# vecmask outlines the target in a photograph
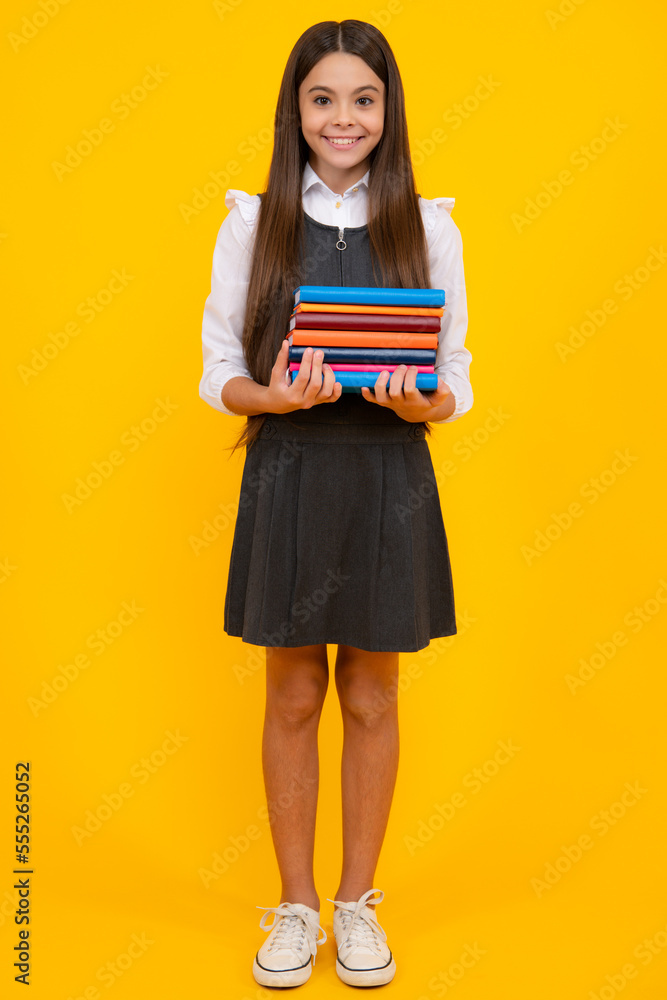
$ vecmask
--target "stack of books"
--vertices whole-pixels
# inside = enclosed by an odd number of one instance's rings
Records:
[[[304,351],[309,346],[324,351],[324,362],[330,364],[344,391],[360,391],[362,386],[373,388],[382,370],[393,372],[400,364],[417,365],[416,389],[428,391],[437,389],[438,380],[435,363],[445,299],[445,289],[401,288],[345,286],[302,285],[294,290],[294,308],[290,317],[288,361],[293,380],[298,372]]]

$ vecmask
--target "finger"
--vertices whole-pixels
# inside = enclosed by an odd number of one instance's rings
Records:
[[[426,397],[432,405],[438,405],[443,402],[450,393],[451,389],[441,376],[438,376],[438,384],[436,389],[428,393]]]
[[[421,395],[420,391],[416,388],[417,370],[417,365],[410,365],[407,369],[403,385],[403,391],[407,401],[413,402],[417,402]]]
[[[335,382],[335,375],[330,365],[326,363],[322,363],[323,378],[322,385],[319,396],[324,397],[326,401],[330,401],[332,396]]]
[[[288,362],[289,343],[287,339],[284,339],[282,343],[275,362],[276,368],[281,377],[285,375],[283,374],[288,370],[289,360]]]
[[[403,399],[403,383],[405,375],[407,371],[407,365],[401,364],[392,372],[389,384],[389,395],[392,400]]]
[[[329,402],[334,402],[342,395],[342,383],[336,380],[336,374],[329,364],[323,366],[331,373],[331,385],[330,394],[326,401]]]
[[[297,377],[293,377],[293,381],[300,393],[303,393],[307,387],[310,378],[312,355],[312,348],[308,347],[304,351],[300,363],[298,371],[292,375]]]
[[[375,391],[375,397],[376,401],[384,405],[389,405],[390,401],[387,392],[387,385],[389,381],[390,373],[387,369],[381,371],[377,379],[374,387]]]
[[[323,372],[322,367],[324,352],[318,349],[313,352],[309,384],[306,390],[307,396],[317,397],[321,391],[323,382]]]
[[[281,345],[274,362],[270,376],[270,382],[284,383],[288,386],[291,384],[287,374],[293,375],[289,370],[289,343],[285,338]]]

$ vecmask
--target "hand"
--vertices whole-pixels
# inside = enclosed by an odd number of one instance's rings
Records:
[[[302,408],[306,409],[320,403],[335,402],[342,393],[342,384],[336,381],[331,365],[323,363],[324,352],[308,346],[304,351],[296,377],[292,373],[292,383],[288,385],[285,378],[288,367],[288,340],[284,339],[272,370],[270,384],[268,388],[270,402],[267,408],[270,412],[283,413]]]
[[[434,418],[434,409],[440,407],[451,393],[451,389],[439,375],[437,389],[426,395],[416,388],[417,365],[399,365],[392,373],[387,370],[380,372],[374,387],[376,395],[373,395],[368,387],[362,387],[361,392],[365,399],[393,409],[404,420],[414,422],[423,422]]]

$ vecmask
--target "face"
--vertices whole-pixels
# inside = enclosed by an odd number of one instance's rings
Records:
[[[346,53],[336,52],[323,57],[313,68],[299,88],[299,104],[302,132],[311,151],[309,162],[317,174],[334,193],[342,193],[363,176],[370,166],[369,155],[382,136],[385,111],[385,88],[383,83],[360,57]],[[345,143],[334,143],[335,138],[348,139]]]

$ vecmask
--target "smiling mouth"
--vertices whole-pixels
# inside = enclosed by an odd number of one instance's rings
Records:
[[[354,147],[364,136],[352,137],[340,137],[341,141],[336,141],[336,139],[326,136],[322,137],[331,145],[336,148],[341,148],[345,149]]]

